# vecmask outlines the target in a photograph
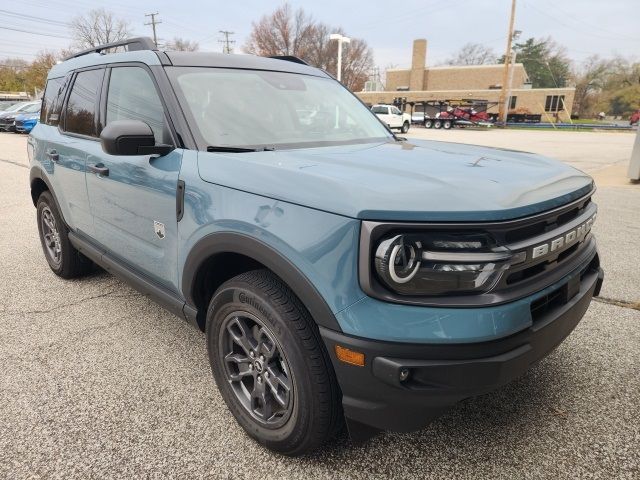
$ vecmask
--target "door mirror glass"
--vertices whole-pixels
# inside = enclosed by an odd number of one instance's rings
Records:
[[[139,120],[117,120],[109,123],[102,131],[100,135],[100,139],[103,151],[111,155],[127,156],[140,155],[165,155],[173,151],[173,146],[161,144],[156,144],[153,131],[147,123]]]

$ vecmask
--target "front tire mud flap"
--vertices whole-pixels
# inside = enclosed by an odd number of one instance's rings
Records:
[[[345,418],[347,429],[351,442],[355,445],[360,445],[366,442],[381,432],[383,431],[376,428],[359,422],[348,418]]]

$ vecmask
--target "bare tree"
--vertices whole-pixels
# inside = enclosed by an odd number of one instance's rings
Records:
[[[334,75],[337,73],[337,42],[329,40],[329,34],[334,33],[346,33],[340,28],[335,28],[316,21],[301,9],[295,11],[286,3],[270,14],[263,16],[259,21],[252,24],[252,31],[248,41],[244,48],[245,52],[263,56],[278,55],[293,55],[303,59],[312,65],[325,70]],[[352,39],[350,44],[344,44],[342,64],[342,82],[350,89],[356,91],[361,90],[373,65],[373,56],[371,50],[364,40]]]
[[[601,59],[598,55],[593,55],[586,59],[579,68],[575,69],[572,75],[575,86],[575,92],[573,110],[581,117],[594,113],[593,109],[602,91],[605,86],[613,68],[612,60]]]
[[[199,45],[197,42],[177,37],[174,37],[174,39],[166,43],[166,49],[176,51],[184,51],[193,52],[199,50]]]
[[[252,22],[252,31],[244,50],[248,53],[264,56],[269,55],[294,55],[302,57],[306,56],[311,48],[311,39],[313,35],[314,26],[312,18],[301,9],[294,12],[288,3],[286,3],[269,15],[265,15],[257,22]]]
[[[467,43],[461,47],[461,49],[453,56],[444,62],[446,65],[472,65],[495,64],[497,61],[497,56],[492,48],[476,43]]]
[[[77,49],[84,49],[121,40],[128,38],[131,34],[129,23],[123,19],[115,17],[113,13],[102,8],[89,11],[88,15],[75,17],[71,22],[70,27],[73,39],[73,47]]]

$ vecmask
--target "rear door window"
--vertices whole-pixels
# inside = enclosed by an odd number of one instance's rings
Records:
[[[388,107],[384,106],[376,106],[372,108],[372,112],[375,114],[388,114]]]
[[[77,74],[67,101],[65,112],[65,126],[64,131],[93,137],[97,137],[96,126],[96,115],[98,99],[101,85],[103,77],[104,69],[82,71]]]

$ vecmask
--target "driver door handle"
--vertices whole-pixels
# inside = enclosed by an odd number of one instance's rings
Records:
[[[49,149],[51,150],[47,150],[45,154],[46,154],[47,158],[55,162],[58,162],[59,160],[59,155],[55,149]]]
[[[102,164],[103,163],[97,163],[99,164],[88,165],[88,170],[93,173],[95,173],[101,176],[108,176],[109,174],[109,169]]]

